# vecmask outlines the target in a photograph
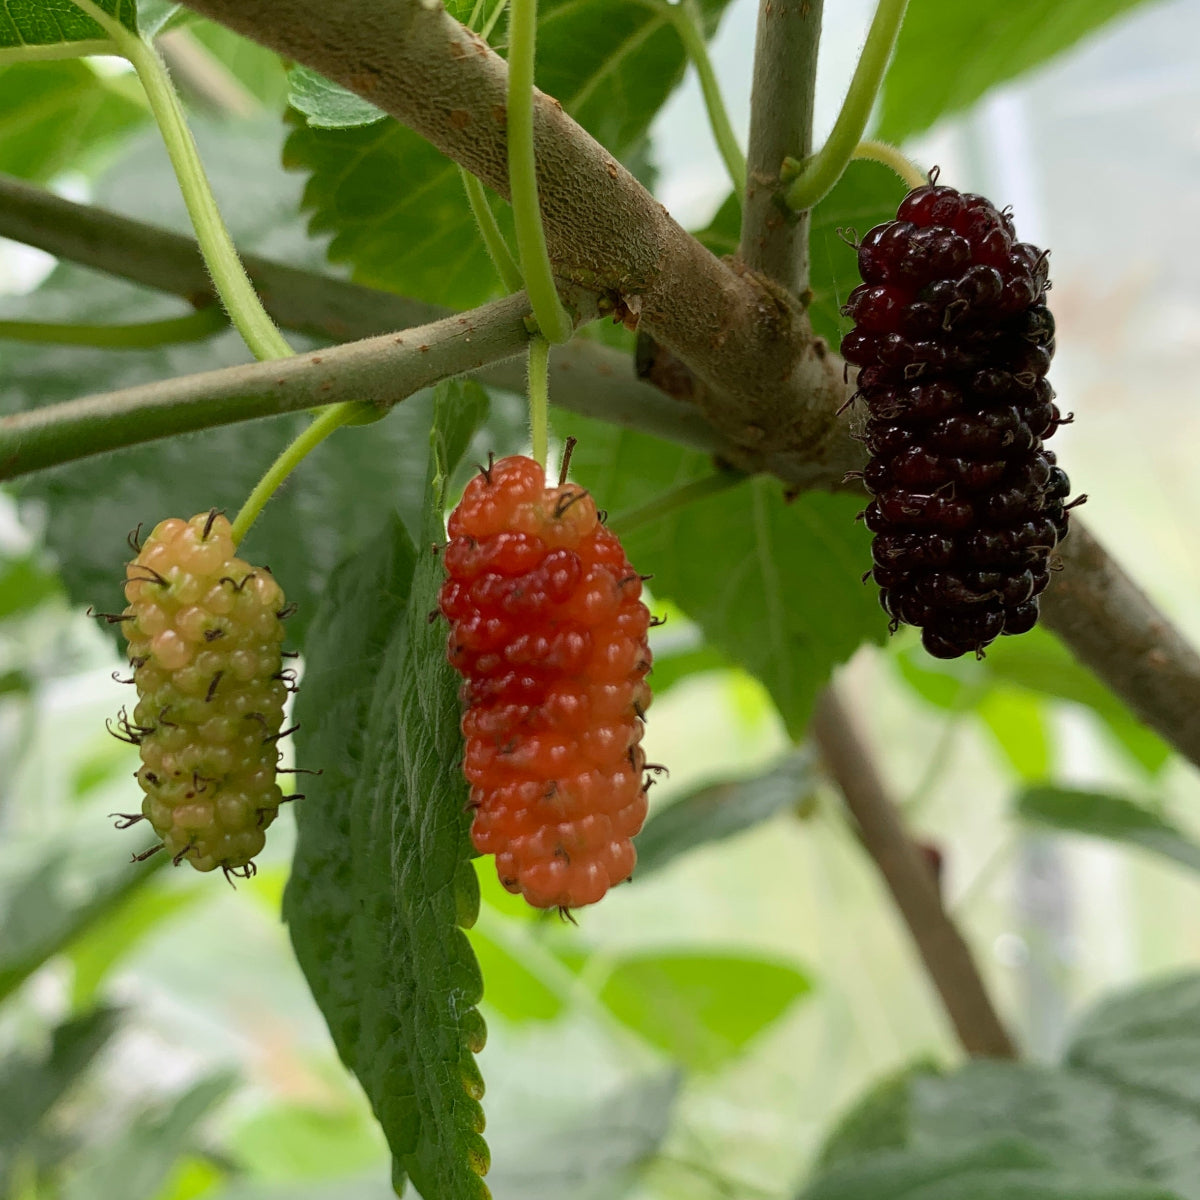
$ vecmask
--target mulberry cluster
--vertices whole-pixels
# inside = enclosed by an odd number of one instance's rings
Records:
[[[841,345],[845,360],[860,367],[857,395],[870,412],[863,436],[871,456],[863,481],[873,497],[863,515],[874,537],[872,576],[881,588],[881,603],[893,620],[923,627],[923,645],[934,657],[951,658],[982,649],[999,635],[1026,632],[1038,621],[1038,596],[1049,583],[1049,555],[1068,532],[1068,477],[1042,443],[1064,422],[1046,377],[1054,349],[1054,320],[1045,302],[1048,280],[1047,254],[1016,240],[1012,219],[981,197],[931,183],[908,193],[894,220],[871,229],[857,249],[862,285],[853,290],[843,310],[856,324]]]
[[[650,694],[645,678],[652,662],[646,635],[652,620],[641,598],[642,584],[616,537],[601,522],[591,495],[574,484],[547,487],[542,467],[527,457],[498,460],[473,479],[450,519],[440,610],[451,623],[448,661],[463,675],[465,774],[471,786],[472,840],[481,854],[493,853],[502,885],[537,907],[566,910],[598,901],[610,887],[630,877],[637,857],[631,838],[641,829],[647,810],[644,753],[640,745]]]
[[[284,594],[270,573],[236,558],[229,520],[214,512],[184,521],[173,517],[158,524],[126,570],[124,625],[138,700],[132,719],[122,709],[117,734],[139,746],[142,764],[135,776],[144,794],[141,814],[123,816],[121,828],[147,818],[176,864],[186,861],[198,870],[253,875],[252,859],[263,849],[266,831],[286,798],[275,783],[285,699],[295,674],[282,668]]]

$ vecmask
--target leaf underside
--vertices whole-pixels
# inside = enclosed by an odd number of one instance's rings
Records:
[[[1150,983],[1104,1001],[1080,1022],[1060,1065],[976,1061],[949,1074],[910,1073],[873,1098],[871,1121],[856,1121],[854,1112],[837,1130],[822,1161],[829,1169],[803,1195],[801,1200],[941,1200],[1042,1197],[1046,1200],[1200,1200],[1200,975],[1193,973]]]
[[[965,4],[958,0],[911,0],[882,91],[877,136],[896,143],[930,128],[940,117],[966,110],[992,88],[1047,61],[1120,16],[1139,6],[1144,0],[1008,0],[1002,4],[984,5]]]

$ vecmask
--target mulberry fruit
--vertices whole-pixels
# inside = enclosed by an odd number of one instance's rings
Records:
[[[213,511],[185,521],[174,517],[158,524],[126,570],[126,610],[114,619],[123,621],[138,698],[132,719],[123,710],[114,732],[139,746],[142,765],[135,775],[144,794],[141,814],[122,815],[121,828],[146,818],[177,865],[185,860],[198,870],[252,875],[254,858],[263,848],[266,831],[286,798],[275,782],[286,694],[293,687],[294,673],[282,666],[284,595],[272,575],[235,557],[229,520]]]
[[[481,854],[494,854],[501,884],[537,907],[565,910],[597,902],[610,887],[629,878],[637,859],[632,840],[647,812],[643,720],[651,695],[645,680],[651,660],[646,634],[652,620],[641,598],[642,584],[617,539],[601,522],[591,495],[574,484],[547,487],[542,467],[527,457],[498,460],[473,479],[450,519],[444,559],[448,577],[439,595],[440,610],[449,621],[448,660],[464,677],[462,729],[466,740],[464,772],[469,783],[473,843]]]
[[[1045,303],[1048,281],[1047,254],[1016,239],[1012,219],[984,198],[931,182],[907,194],[895,219],[870,230],[857,248],[862,279],[841,311],[856,322],[841,344],[845,361],[860,367],[856,396],[869,412],[862,435],[871,456],[862,478],[872,498],[863,515],[874,536],[872,571],[894,629],[901,622],[923,627],[923,645],[934,657],[951,658],[982,649],[999,635],[1026,632],[1037,622],[1039,593],[1048,585],[1051,553],[1068,532],[1069,480],[1043,442],[1072,417],[1061,416],[1046,376],[1055,347],[1053,318]]]

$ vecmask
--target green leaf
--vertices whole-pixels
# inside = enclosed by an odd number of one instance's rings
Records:
[[[188,34],[216,57],[225,68],[271,113],[282,113],[286,105],[289,87],[287,70],[278,55],[273,51],[256,43],[213,21],[194,19],[195,13],[189,13]]]
[[[65,60],[52,62],[19,63],[0,69],[0,171],[39,182],[48,181],[68,170],[87,172],[121,135],[149,121],[148,109],[125,93],[117,81],[97,75],[86,60]]]
[[[299,1182],[341,1176],[377,1167],[381,1149],[379,1131],[369,1114],[360,1103],[331,1104],[327,1100],[318,1107],[292,1102],[278,1103],[257,1112],[237,1128],[227,1143],[232,1156],[245,1174],[257,1179],[284,1180]]]
[[[949,711],[962,711],[978,704],[988,689],[988,681],[976,672],[973,679],[961,663],[950,662],[933,665],[928,655],[915,647],[895,654],[894,661],[900,675],[908,686],[931,705]],[[973,670],[977,664],[969,664]],[[986,661],[981,665],[986,670]]]
[[[17,1155],[27,1152],[30,1139],[39,1128],[43,1119],[78,1080],[116,1031],[119,1012],[112,1008],[99,1008],[60,1024],[54,1029],[48,1050],[36,1057],[12,1053],[0,1060],[0,1193],[7,1195],[6,1180]]]
[[[1115,1181],[1091,1172],[1069,1173],[1056,1169],[1049,1157],[1021,1141],[996,1139],[981,1147],[956,1154],[910,1151],[884,1152],[839,1165],[803,1192],[798,1200],[1179,1200],[1175,1194],[1156,1187]]]
[[[592,135],[619,157],[628,153],[646,135],[654,116],[683,77],[687,59],[680,40],[668,18],[635,0],[543,0],[539,7],[536,74],[537,87],[560,101],[566,111]],[[699,4],[704,35],[711,38],[730,0],[702,0]]]
[[[234,1081],[232,1076],[220,1075],[203,1080],[178,1097],[165,1113],[143,1113],[125,1130],[86,1157],[77,1171],[68,1176],[62,1191],[64,1200],[155,1200],[171,1170],[196,1138],[196,1126],[231,1089]]]
[[[1052,743],[1044,718],[1044,704],[1037,695],[1010,688],[991,688],[979,702],[978,713],[1016,773],[1027,782],[1044,780],[1051,774],[1053,763]]]
[[[300,128],[291,134],[284,148],[284,165],[308,174],[303,205],[313,213],[309,228],[313,234],[334,234],[328,248],[331,261],[350,263],[356,281],[464,310],[502,293],[501,285],[474,224],[457,167],[411,130],[390,119],[347,129]],[[510,243],[513,236],[510,210],[505,206],[497,209],[497,219]]]
[[[152,39],[174,22],[181,12],[181,5],[170,0],[137,0],[138,26],[145,37]]]
[[[333,129],[367,125],[386,118],[386,114],[374,105],[309,68],[299,65],[292,68],[288,75],[288,103],[304,115],[309,127]]]
[[[5,871],[0,906],[0,999],[12,993],[31,973],[81,935],[104,921],[151,878],[167,859],[162,855],[143,864],[131,865],[124,846],[114,846],[114,841],[89,829],[74,838],[57,838],[21,869]],[[144,838],[135,843],[139,851],[147,844]]]
[[[1017,799],[1016,812],[1023,820],[1051,828],[1131,844],[1171,859],[1195,871],[1200,871],[1200,845],[1176,826],[1152,810],[1127,798],[1107,793],[1054,787],[1036,787],[1025,790]]]
[[[141,524],[144,531],[168,516],[187,516],[216,507],[235,513],[266,467],[309,419],[301,414],[175,438],[87,460],[30,477],[17,489],[22,500],[45,511],[47,548],[57,557],[71,601],[103,611],[121,611],[126,534]],[[387,418],[368,427],[342,429],[306,459],[264,511],[243,544],[246,558],[270,565],[299,610],[289,625],[289,636],[302,640],[332,567],[367,540],[381,510],[397,506],[416,533],[423,508],[425,446],[432,413],[427,391],[399,405]],[[247,361],[248,354],[236,334],[228,333],[204,342],[124,353],[56,346],[0,346],[0,412]],[[282,257],[298,265],[321,260],[321,248],[307,241],[295,214],[297,183],[261,169],[275,152],[277,130],[238,131],[222,125],[219,134],[201,124],[196,131],[219,198],[241,243],[253,248],[267,242]],[[85,321],[143,320],[174,314],[180,305],[151,292],[75,267],[62,266],[35,294],[0,301],[0,313],[39,319]],[[156,137],[140,139],[118,172],[100,186],[97,203],[187,229],[187,220],[174,179]]]
[[[1195,974],[1145,986],[1107,1001],[1082,1023],[1060,1068],[980,1061],[938,1081],[923,1080],[914,1085],[916,1143],[947,1150],[976,1144],[985,1138],[1013,1135],[1037,1145],[1066,1170],[1105,1170],[1114,1178],[1145,1181],[1169,1189],[1184,1200],[1200,1198],[1200,978]]]
[[[1061,642],[1041,628],[1016,638],[1005,638],[990,646],[985,664],[989,673],[999,680],[1090,707],[1130,756],[1150,774],[1157,774],[1169,759],[1172,750],[1155,734],[1146,728],[1114,694],[1089,670],[1077,661]]]
[[[528,1129],[523,1136],[506,1139],[504,1154],[489,1178],[495,1200],[606,1200],[625,1195],[637,1167],[652,1157],[667,1134],[671,1110],[682,1079],[674,1073],[641,1081],[608,1098],[552,1124],[540,1123]]]
[[[93,1002],[97,992],[112,967],[136,949],[145,936],[168,920],[184,911],[206,895],[202,888],[169,889],[140,886],[106,909],[70,941],[67,950],[73,969],[71,996],[77,1010]]]
[[[334,573],[306,645],[306,675],[295,713],[302,726],[298,751],[301,764],[322,768],[325,774],[307,781],[306,800],[297,811],[299,838],[284,907],[296,952],[343,1059],[364,1086],[393,1152],[397,1180],[407,1174],[424,1196],[486,1197],[480,1175],[488,1168],[479,1101],[483,1085],[472,1055],[483,1046],[484,1026],[475,1008],[483,986],[463,926],[474,921],[479,892],[470,858],[456,680],[444,656],[444,630],[428,621],[442,577],[441,563],[429,552],[418,554],[399,520],[392,519],[377,540]],[[476,384],[458,382],[440,385],[422,547],[442,538],[442,486],[486,411],[486,398]]]
[[[549,988],[507,948],[479,929],[473,929],[469,937],[486,984],[486,1002],[507,1019],[515,1023],[552,1020],[562,1013],[564,1005],[560,996]]]
[[[1018,638],[1004,638],[992,644],[983,663],[936,663],[916,649],[901,651],[894,660],[905,681],[930,703],[948,710],[964,710],[982,704],[995,684],[1006,684],[1029,692],[1081,704],[1090,708],[1134,762],[1151,775],[1159,773],[1170,757],[1171,749],[1155,734],[1143,726],[1114,694],[1045,630],[1036,629]]]
[[[750,779],[733,779],[706,785],[691,792],[654,813],[636,839],[638,862],[634,878],[640,881],[697,846],[729,838],[753,827],[796,805],[813,786],[817,774],[811,751],[806,748],[789,757],[768,773]]]
[[[1073,1068],[1101,1077],[1130,1099],[1158,1100],[1169,1123],[1160,1131],[1188,1155],[1194,1170],[1184,1195],[1200,1195],[1200,975],[1192,971],[1120,992],[1103,1000],[1079,1023],[1064,1059]]]
[[[5,561],[0,566],[0,620],[5,620],[34,609],[51,597],[61,594],[62,586],[57,574],[47,569],[46,565],[33,555]]]
[[[888,1138],[894,1146],[896,1129],[904,1145],[898,1154],[884,1156],[848,1157],[832,1174],[847,1191],[812,1189],[803,1200],[856,1194],[863,1200],[926,1197],[925,1190],[889,1191],[882,1186],[889,1173],[871,1174],[879,1164],[889,1163],[895,1180],[930,1158],[981,1155],[998,1139],[1007,1139],[1040,1156],[1052,1177],[1029,1180],[1030,1191],[984,1191],[999,1185],[989,1177],[955,1180],[958,1190],[930,1191],[928,1200],[958,1200],[962,1196],[1107,1196],[1099,1180],[1107,1180],[1117,1196],[1200,1198],[1200,974],[1193,973],[1146,985],[1106,1000],[1079,1024],[1061,1067],[977,1060],[950,1074],[918,1076],[904,1083],[905,1096],[889,1095],[886,1114],[892,1118]],[[848,1179],[859,1184],[861,1192],[851,1192]]]
[[[1117,17],[1137,7],[1141,0],[1012,0],[983,6],[962,4],[957,0],[911,0],[882,92],[877,137],[898,143],[931,127],[939,118],[968,108],[992,88],[1023,73],[1063,52]]]
[[[978,1060],[940,1078],[916,1080],[913,1086],[913,1143],[942,1151],[965,1149],[997,1137],[1017,1137],[1037,1146],[1059,1163],[1078,1167],[1110,1164],[1114,1169],[1126,1165],[1125,1174],[1137,1176],[1128,1156],[1132,1149],[1119,1127],[1118,1099],[1100,1082],[1051,1066]]]
[[[862,502],[855,497],[812,492],[788,504],[777,482],[756,477],[628,533],[623,539],[633,565],[654,576],[654,594],[674,602],[701,627],[709,644],[764,682],[793,736],[803,734],[815,696],[834,667],[866,640],[882,641],[887,631],[876,601],[859,577],[869,561],[869,534],[853,519]],[[572,473],[594,493],[600,505],[616,513],[636,508],[663,492],[712,472],[708,458],[649,437],[566,414],[556,418],[557,427],[580,438],[572,462]]]
[[[500,294],[501,286],[480,239],[464,193],[457,166],[413,132],[391,118],[355,128],[295,130],[284,148],[284,163],[308,174],[303,204],[312,212],[311,230],[334,234],[328,252],[334,261],[350,263],[356,280],[461,310]],[[569,113],[620,159],[637,154],[656,112],[683,76],[685,58],[681,42],[662,16],[634,0],[559,0],[540,6],[536,84],[559,99]],[[706,28],[711,32],[729,0],[702,0]],[[512,241],[511,214],[506,204],[496,211],[502,231]]]
[[[931,1059],[921,1059],[877,1083],[842,1116],[824,1140],[816,1162],[818,1168],[824,1171],[844,1161],[880,1151],[902,1149],[907,1145],[911,1132],[911,1083],[918,1078],[938,1075],[940,1070]]]
[[[673,648],[665,650],[658,646],[654,647],[654,669],[653,686],[654,694],[660,697],[678,683],[696,674],[730,669],[729,662],[721,653],[711,646],[700,644],[687,649],[677,650]]]
[[[853,323],[839,312],[850,291],[861,282],[853,241],[875,225],[893,218],[907,188],[890,169],[866,160],[852,161],[832,191],[814,207],[810,231],[810,286],[813,294],[808,311],[815,332],[836,349]],[[740,233],[741,209],[737,196],[729,195],[709,225],[695,236],[716,255],[733,255],[737,250]]]
[[[100,25],[69,0],[7,0],[0,10],[0,49],[8,48],[58,45],[75,41],[108,40],[108,35]],[[111,16],[115,16],[130,30],[137,31],[137,6],[135,0],[94,0],[96,6]]]
[[[620,1020],[682,1065],[697,1071],[715,1071],[735,1057],[749,1041],[786,1012],[794,1002],[812,990],[811,980],[791,965],[741,955],[710,953],[660,952],[623,959],[612,970],[599,990],[600,999]]]
[[[870,161],[858,160],[851,162],[834,188],[813,210],[810,237],[810,286],[814,292],[809,312],[815,332],[836,349],[853,324],[839,312],[850,291],[861,282],[857,262],[857,251],[847,240],[860,238],[875,225],[894,218],[897,208],[907,189],[903,182],[888,168]]]

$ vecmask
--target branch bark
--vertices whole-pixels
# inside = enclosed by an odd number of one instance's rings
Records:
[[[535,96],[534,133],[544,222],[552,261],[559,276],[577,285],[623,297],[653,337],[682,359],[700,382],[696,402],[733,451],[733,464],[746,471],[764,470],[768,446],[779,456],[810,460],[836,434],[833,417],[843,392],[838,366],[812,333],[804,313],[747,271],[719,261],[687,234],[621,164],[562,111],[560,104],[539,92]],[[465,29],[438,5],[410,0],[191,0],[190,7],[347,86],[411,127],[502,195],[507,195],[506,64],[482,39]]]
[[[856,823],[862,841],[890,891],[965,1051],[972,1056],[1014,1059],[1017,1055],[1011,1039],[994,1007],[965,939],[943,907],[936,881],[920,851],[907,834],[896,807],[888,795],[868,749],[832,684],[819,697],[811,728],[821,754]]]
[[[1042,598],[1042,622],[1065,642],[1075,655],[1129,705],[1135,714],[1194,764],[1200,767],[1200,656],[1182,634],[1131,579],[1085,526],[1073,519],[1070,534],[1058,551],[1064,563]]]
[[[808,287],[809,212],[793,213],[783,200],[780,170],[786,155],[804,161],[812,152],[812,126],[818,48],[824,0],[760,0],[753,76],[746,194],[744,200],[739,255],[745,263],[798,296]]]

